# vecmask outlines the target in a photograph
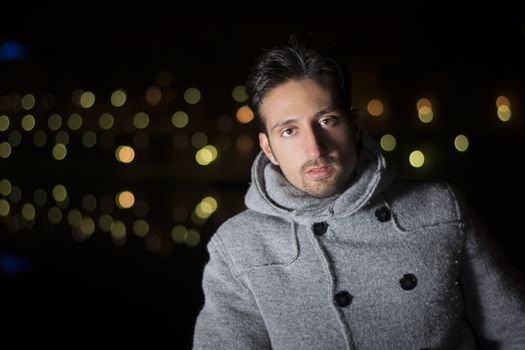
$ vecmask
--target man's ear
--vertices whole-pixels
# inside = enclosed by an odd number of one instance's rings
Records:
[[[259,134],[259,143],[262,150],[266,156],[274,165],[278,165],[278,163],[276,159],[273,154],[268,138],[268,137],[265,133],[261,132]]]

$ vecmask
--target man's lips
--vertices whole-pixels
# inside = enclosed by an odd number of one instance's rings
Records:
[[[331,174],[333,170],[333,167],[329,165],[322,165],[324,166],[320,166],[309,168],[306,172],[307,175],[313,178],[319,178],[327,176]]]

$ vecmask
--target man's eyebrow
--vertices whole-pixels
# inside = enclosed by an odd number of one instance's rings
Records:
[[[338,110],[339,110],[339,108],[333,105],[331,105],[319,111],[314,114],[314,119],[318,118],[325,114]]]
[[[286,119],[277,123],[273,126],[271,130],[273,131],[275,129],[279,127],[291,124],[294,122],[298,121],[297,120],[296,118],[289,118],[287,119]]]
[[[332,105],[325,108],[317,112],[313,115],[313,118],[316,119],[324,115],[325,114],[332,112],[339,109],[338,107]],[[280,127],[291,124],[297,121],[297,118],[289,118],[275,124],[271,129],[272,131],[277,128]]]

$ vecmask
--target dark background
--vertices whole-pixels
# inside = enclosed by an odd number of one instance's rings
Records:
[[[149,146],[137,150],[137,157],[131,165],[123,166],[114,160],[114,148],[83,148],[80,134],[72,133],[67,158],[59,163],[50,156],[51,132],[46,146],[37,150],[24,130],[22,141],[7,159],[0,158],[0,179],[7,178],[22,190],[22,201],[12,204],[9,217],[0,217],[0,343],[34,343],[63,346],[109,343],[131,345],[141,341],[154,348],[166,343],[173,348],[189,348],[195,319],[203,299],[200,283],[206,256],[205,244],[221,222],[243,209],[243,197],[248,185],[250,164],[257,151],[255,123],[240,124],[235,121],[235,111],[243,104],[231,100],[232,88],[243,83],[250,66],[262,49],[284,41],[292,31],[314,43],[337,50],[351,71],[354,104],[360,109],[363,126],[378,140],[385,133],[395,134],[399,146],[389,154],[405,177],[446,180],[459,187],[518,269],[525,273],[523,226],[523,186],[525,67],[525,26],[524,5],[517,2],[489,2],[485,5],[467,6],[438,4],[393,6],[374,3],[308,10],[291,7],[248,6],[232,8],[178,7],[152,3],[116,6],[89,4],[3,7],[1,17],[0,44],[13,39],[29,48],[29,56],[23,60],[0,61],[0,97],[33,93],[38,101],[45,94],[54,94],[56,102],[51,111],[35,108],[36,128],[44,131],[48,115],[57,112],[65,116],[75,112],[83,114],[86,130],[95,130],[96,120],[102,112],[112,110],[124,126],[115,130],[115,144],[132,143],[133,132],[125,126],[136,112],[145,111],[150,115]],[[135,236],[130,228],[134,219],[130,211],[115,210],[114,214],[128,225],[127,242],[122,246],[114,245],[109,234],[97,229],[93,235],[80,243],[73,239],[67,219],[54,226],[45,217],[51,202],[50,189],[59,182],[67,186],[71,208],[81,209],[81,198],[86,193],[113,198],[120,189],[132,189],[137,198],[149,204],[150,235],[156,235],[161,243],[159,250],[147,248],[146,239]],[[227,140],[216,161],[207,167],[198,166],[193,159],[195,149],[175,150],[172,144],[174,128],[163,122],[179,109],[190,114],[188,137],[198,130],[206,133],[212,145]],[[43,187],[48,193],[48,205],[37,209],[35,220],[16,230],[11,229],[24,203],[31,202],[34,189]],[[144,100],[144,90],[158,84],[159,72],[169,72],[174,80],[162,90],[175,92],[174,99],[150,107]],[[219,208],[205,223],[195,223],[188,212],[207,194],[218,198]],[[174,242],[169,235],[173,226],[179,224],[199,229],[201,241],[195,248]],[[86,111],[72,104],[71,95],[77,88],[92,91],[98,96],[94,107]],[[430,125],[418,122],[415,104],[421,96],[432,100],[435,119]],[[512,119],[505,124],[497,119],[495,100],[503,94],[511,101]],[[124,88],[128,94],[127,104],[118,111],[109,105],[109,97],[116,88]],[[410,168],[407,159],[409,152],[418,147],[429,157],[421,169]],[[369,99],[381,98],[386,110],[381,118],[372,118],[365,109]],[[187,105],[182,98],[185,88],[197,86],[203,95],[198,105]],[[7,109],[0,111],[12,118],[10,129],[0,134],[1,144],[26,112]],[[470,148],[464,154],[456,151],[451,142],[460,132],[469,136]],[[252,137],[253,146],[248,152],[239,151],[235,143],[243,135]],[[231,130],[219,131],[215,123],[220,116],[233,121]],[[174,206],[187,206],[187,216],[173,218]],[[99,209],[90,215],[97,219]]]

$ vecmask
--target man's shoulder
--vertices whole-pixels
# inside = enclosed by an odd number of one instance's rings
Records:
[[[451,185],[445,181],[416,180],[402,179],[394,182],[385,192],[384,198],[393,211],[399,218],[401,225],[403,221],[419,226],[436,225],[456,222],[460,219],[455,191]]]

